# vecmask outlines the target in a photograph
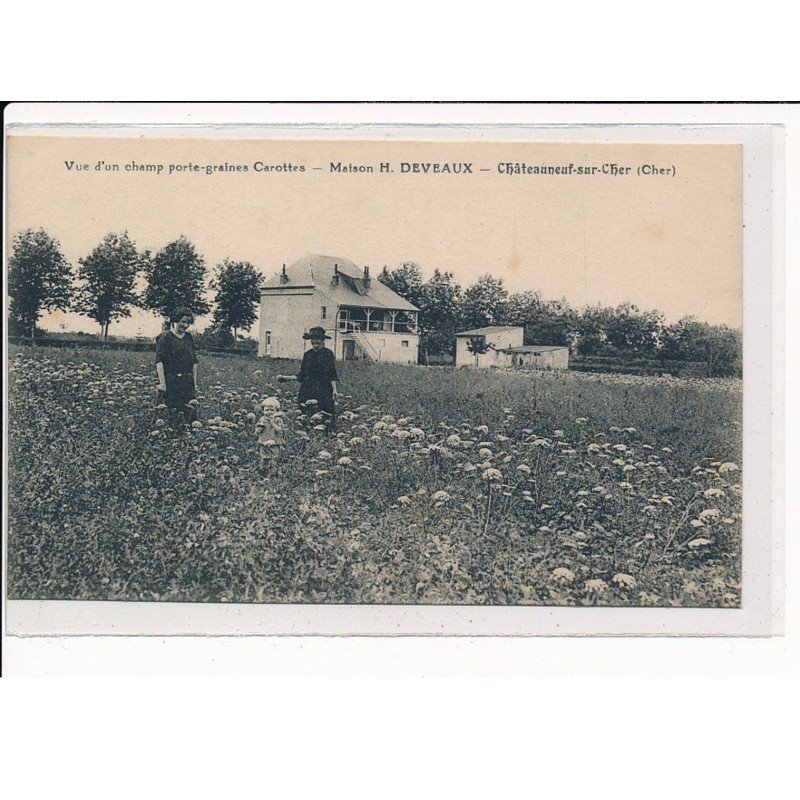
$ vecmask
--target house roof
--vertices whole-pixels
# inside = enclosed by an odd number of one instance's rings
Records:
[[[508,348],[500,348],[501,352],[522,354],[527,353],[535,353],[558,350],[565,350],[569,348],[565,346],[533,345],[529,345],[527,346],[520,346]]]
[[[265,282],[263,289],[274,295],[276,290],[288,290],[301,288],[313,288],[338,305],[410,311],[418,311],[416,307],[379,281],[376,275],[372,275],[368,286],[365,285],[363,268],[346,259],[322,255],[308,255],[286,267],[288,282],[281,284],[281,277],[279,273]],[[340,277],[337,285],[333,280],[336,269]]]
[[[472,336],[485,335],[498,332],[517,330],[522,330],[521,326],[489,326],[487,327],[479,328],[460,332],[456,334],[457,337]]]

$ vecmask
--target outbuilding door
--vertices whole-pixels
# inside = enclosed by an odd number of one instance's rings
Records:
[[[342,343],[342,351],[343,355],[342,356],[344,361],[355,360],[355,341],[351,339],[345,339]]]

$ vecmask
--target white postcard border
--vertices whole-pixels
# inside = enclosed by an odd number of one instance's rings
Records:
[[[742,609],[563,608],[545,607],[269,605],[71,601],[6,601],[6,634],[14,636],[203,635],[389,635],[526,636],[580,635],[767,636],[781,633],[783,624],[782,433],[782,321],[784,166],[782,127],[734,126],[631,124],[635,107],[621,108],[626,124],[555,126],[544,120],[537,126],[492,127],[475,120],[479,127],[466,127],[468,120],[456,122],[457,128],[429,119],[435,107],[414,107],[421,125],[393,127],[402,108],[390,105],[382,126],[365,129],[348,120],[344,127],[333,124],[333,119],[345,120],[342,106],[244,106],[242,127],[206,119],[205,123],[221,125],[212,135],[233,138],[258,134],[246,112],[270,115],[281,127],[260,130],[260,134],[299,138],[419,138],[456,141],[477,138],[496,140],[615,142],[742,142],[744,149],[743,246],[744,290],[744,501]],[[120,128],[120,116],[133,123],[130,106],[76,107],[78,126],[69,133],[87,135],[86,124],[97,125],[100,111],[109,117],[96,131],[102,136]],[[35,123],[23,132],[42,133],[40,126],[69,115],[69,107],[15,105],[7,116],[7,125],[19,125],[24,117]],[[146,135],[198,136],[197,114],[191,126],[163,128],[170,109],[156,105],[158,125],[147,127]],[[374,123],[376,107],[356,107],[356,115],[368,113]],[[316,127],[301,114],[313,114],[324,127]],[[504,121],[508,107],[500,107],[495,121]],[[476,108],[478,118],[495,107]],[[200,107],[211,116],[223,109]],[[572,115],[588,108],[567,106]],[[186,107],[178,107],[177,118],[185,115]],[[468,108],[455,107],[457,117]]]

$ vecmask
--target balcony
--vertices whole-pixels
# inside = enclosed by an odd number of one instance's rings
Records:
[[[355,309],[340,309],[336,328],[341,332],[381,333],[418,334],[418,313],[414,312],[353,308]]]

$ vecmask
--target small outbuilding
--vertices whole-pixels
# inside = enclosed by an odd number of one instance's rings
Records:
[[[526,367],[550,369],[569,369],[569,348],[565,346],[532,345],[510,348],[505,351],[510,360],[510,367]]]
[[[489,326],[456,333],[456,358],[455,363],[457,367],[463,366],[484,367],[506,365],[506,360],[501,354],[505,349],[523,346],[524,328],[519,326]]]
[[[456,366],[489,367],[521,367],[552,369],[569,369],[569,348],[565,346],[537,345],[523,345],[525,329],[521,326],[488,326],[461,332],[456,335]]]

